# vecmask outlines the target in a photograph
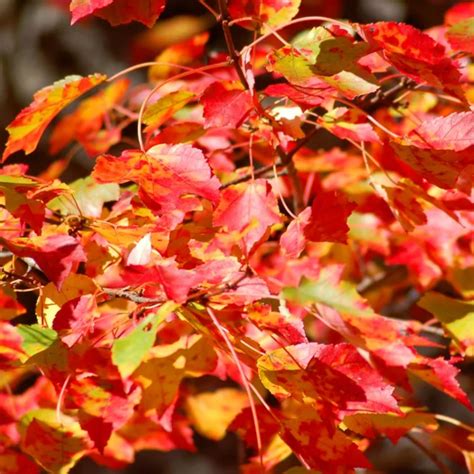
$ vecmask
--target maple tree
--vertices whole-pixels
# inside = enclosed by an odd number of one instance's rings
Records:
[[[28,174],[28,164],[4,164],[0,172],[1,255],[0,328],[1,421],[0,471],[6,473],[67,472],[85,455],[112,469],[132,463],[137,450],[194,449],[193,431],[216,441],[233,431],[247,448],[242,473],[269,472],[293,455],[293,466],[288,472],[350,473],[370,465],[365,452],[381,436],[395,443],[405,435],[427,453],[442,472],[450,472],[436,450],[463,457],[470,472],[474,472],[474,428],[446,415],[430,411],[413,397],[413,386],[423,381],[471,409],[470,401],[457,380],[459,362],[474,356],[474,225],[472,191],[474,176],[474,6],[462,1],[447,12],[444,25],[424,32],[401,22],[358,24],[321,17],[298,17],[300,0],[219,0],[210,6],[201,0],[222,27],[227,51],[209,49],[207,32],[165,49],[153,62],[137,65],[110,78],[98,73],[86,77],[70,76],[41,90],[9,126],[3,162],[19,151],[32,155],[48,126],[50,154],[59,158],[37,177]],[[70,0],[72,23],[96,15],[114,25],[137,21],[152,27],[166,6],[165,0]],[[95,161],[91,175],[67,184],[58,179],[68,163],[60,155],[78,144]],[[389,308],[412,289],[418,293],[416,305],[396,318]],[[228,384],[215,390],[202,390],[191,380],[209,375]],[[254,40],[238,51],[232,34],[237,27],[252,31]],[[24,321],[23,293],[36,294],[35,320]],[[150,81],[137,87],[125,77],[131,70],[148,68]],[[339,146],[319,150],[311,144],[321,133],[333,135]],[[301,30],[291,38],[284,31],[294,24]],[[137,138],[126,136],[131,125],[136,126]],[[63,110],[79,98],[76,108]]]

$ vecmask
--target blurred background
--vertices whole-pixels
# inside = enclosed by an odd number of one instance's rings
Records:
[[[71,74],[85,75],[96,71],[111,75],[132,64],[153,59],[166,46],[208,29],[211,31],[210,48],[223,49],[223,40],[220,30],[197,0],[168,0],[167,8],[154,29],[149,30],[138,23],[114,28],[99,19],[86,20],[71,28],[67,0],[0,0],[0,143],[4,144],[7,137],[4,129],[22,108],[31,102],[33,94],[39,89]],[[106,474],[120,472],[131,474],[232,474],[238,472],[237,465],[243,449],[230,433],[222,442],[216,444],[197,436],[195,440],[199,453],[174,452],[170,453],[142,452],[137,457],[136,463],[122,471],[118,471],[97,466],[91,461],[83,460],[72,471],[76,474]],[[302,15],[322,15],[364,22],[383,20],[404,21],[422,29],[441,24],[446,10],[457,2],[453,0],[303,0]],[[369,452],[369,457],[377,468],[369,473],[431,474],[439,472],[427,456],[403,438],[396,447],[383,440]],[[472,415],[460,405],[439,392],[420,384],[416,389],[416,397],[431,409],[468,422],[473,420]],[[68,181],[87,175],[93,161],[78,153],[63,180]],[[31,174],[46,167],[48,161],[44,141],[31,162]],[[471,364],[460,378],[461,385],[471,396],[474,392],[473,368]],[[234,34],[238,46],[247,43],[249,33],[241,29],[235,29]],[[450,465],[454,474],[466,472],[460,459]],[[146,79],[143,71],[130,76],[138,81]]]

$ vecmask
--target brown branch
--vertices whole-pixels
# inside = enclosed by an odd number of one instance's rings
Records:
[[[120,298],[127,299],[135,303],[140,304],[158,304],[163,303],[167,300],[160,298],[154,298],[144,297],[140,295],[136,292],[122,289],[117,289],[103,288],[102,291],[109,296],[116,298]]]
[[[220,16],[219,20],[222,26],[227,48],[231,62],[235,69],[243,86],[247,90],[251,89],[240,63],[240,55],[235,46],[229,25],[230,17],[227,5],[227,0],[218,0],[219,10]],[[277,146],[276,150],[280,158],[282,165],[287,168],[289,177],[292,183],[293,191],[294,210],[297,214],[302,210],[304,205],[303,198],[303,190],[301,182],[298,176],[297,171],[292,160],[294,153],[285,153],[281,146]],[[262,109],[260,112],[264,112]]]
[[[302,148],[309,143],[309,142],[316,134],[319,130],[319,128],[315,127],[303,138],[299,140],[295,146],[287,153],[287,156],[291,161],[296,154]]]
[[[221,188],[226,188],[233,185],[239,184],[243,182],[248,181],[254,177],[259,177],[264,175],[269,172],[273,170],[273,165],[266,165],[254,171],[254,173],[248,173],[228,182],[222,185]],[[280,162],[276,162],[276,167],[280,167],[282,166]]]
[[[242,84],[246,90],[250,89],[249,85],[244,72],[241,66],[240,61],[240,55],[236,49],[230,29],[229,23],[230,19],[226,0],[218,0],[219,10],[220,16],[219,20],[222,27],[227,48],[229,54],[230,60],[236,71]]]
[[[287,168],[289,177],[292,183],[293,191],[293,207],[296,214],[299,214],[302,210],[304,206],[303,193],[303,189],[302,184],[297,172],[296,168],[292,159],[295,154],[286,153],[279,144],[276,149],[281,161],[281,164]]]
[[[377,91],[374,95],[369,96],[359,101],[355,100],[355,105],[367,112],[371,112],[381,107],[390,105],[400,92],[415,88],[417,83],[405,76],[401,81],[385,91],[381,90]]]

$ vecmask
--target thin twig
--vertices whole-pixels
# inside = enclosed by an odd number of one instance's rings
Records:
[[[242,383],[247,394],[254,424],[255,433],[256,435],[257,447],[260,459],[261,471],[263,472],[262,442],[259,423],[255,403],[253,399],[250,386],[250,382],[247,378],[241,362],[228,336],[216,316],[211,307],[207,307],[207,311],[213,323],[223,339],[229,350],[236,365],[242,380]]]
[[[244,72],[240,63],[240,54],[236,49],[230,29],[230,25],[229,24],[231,20],[227,6],[226,0],[220,0],[218,1],[220,17],[220,21],[223,31],[227,48],[231,62],[235,69],[237,73],[242,84],[246,90],[250,90],[250,87]]]
[[[264,175],[269,172],[273,170],[273,164],[267,165],[262,167],[255,170],[253,174],[252,173],[248,173],[226,183],[221,186],[221,188],[226,188],[233,185],[239,184],[243,182],[251,180],[252,176],[256,178]],[[277,168],[282,166],[281,162],[277,162],[276,164]]]
[[[162,298],[156,298],[144,297],[133,291],[126,290],[122,289],[103,288],[102,291],[109,296],[116,298],[120,298],[127,299],[135,303],[140,304],[158,304],[163,303],[167,301]]]

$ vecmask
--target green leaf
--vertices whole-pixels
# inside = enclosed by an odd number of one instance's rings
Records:
[[[299,287],[293,288],[285,288],[283,291],[284,298],[303,304],[307,304],[320,303],[331,307],[342,313],[350,313],[356,316],[369,316],[374,314],[373,310],[369,307],[365,300],[357,293],[355,286],[348,282],[344,281],[336,284],[332,282],[329,274],[322,273],[320,279],[314,281],[303,278]]]
[[[464,268],[457,268],[453,270],[450,281],[456,289],[456,290],[460,292],[465,299],[474,299],[474,266],[470,267]]]
[[[457,300],[435,292],[427,292],[417,304],[422,308],[430,312],[440,321],[456,342],[464,354],[468,356],[474,356],[474,303]]]
[[[21,324],[17,326],[18,331],[23,339],[22,347],[25,353],[30,357],[47,349],[53,345],[58,339],[57,333],[52,329],[35,324],[31,325],[25,325]]]
[[[49,473],[67,474],[77,462],[81,458],[92,448],[92,444],[87,434],[74,419],[66,415],[62,414],[59,421],[53,409],[39,409],[28,412],[19,422],[19,428],[21,435],[21,445],[24,452],[28,454]]]
[[[150,314],[127,335],[115,341],[112,348],[112,360],[119,370],[120,374],[124,378],[132,374],[138,367],[149,350],[153,347],[158,327],[168,316],[172,312],[179,306],[171,300],[161,306],[157,313]]]
[[[469,52],[474,54],[474,18],[467,18],[455,24],[448,29],[447,33],[447,37],[453,49]]]
[[[101,184],[96,183],[91,176],[74,181],[70,186],[71,190],[73,191],[74,199],[65,196],[59,197],[51,201],[48,205],[50,209],[61,212],[63,215],[78,214],[80,210],[83,215],[90,217],[100,217],[104,203],[118,200],[120,193],[120,188],[117,183]]]
[[[166,95],[148,107],[145,112],[143,118],[143,123],[148,125],[146,131],[148,132],[161,125],[169,119],[195,97],[195,95],[188,91],[183,90],[181,91],[176,91]]]

